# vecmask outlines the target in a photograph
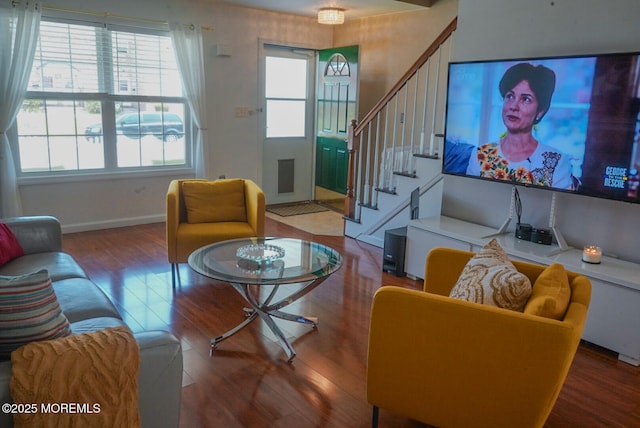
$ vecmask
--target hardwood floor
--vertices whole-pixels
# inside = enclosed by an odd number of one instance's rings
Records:
[[[344,237],[313,235],[267,218],[266,233],[271,236],[289,236],[318,241],[337,249],[346,257],[343,267],[317,288],[287,309],[319,316],[318,329],[283,321],[278,323],[293,343],[297,356],[292,363],[287,363],[284,353],[267,328],[258,320],[231,338],[221,343],[210,357],[209,340],[243,320],[243,301],[229,285],[201,277],[184,264],[180,268],[181,284],[174,293],[171,286],[170,266],[166,260],[163,223],[115,229],[69,234],[64,235],[64,249],[75,257],[91,277],[109,295],[134,331],[168,329],[183,342],[184,368],[181,427],[370,427],[371,409],[365,398],[365,370],[370,303],[374,293],[382,284],[418,288],[420,283],[406,278],[398,278],[381,272],[381,249]],[[613,353],[583,342],[578,352],[556,405],[545,427],[640,427],[640,369],[618,361]],[[380,415],[380,427],[419,427],[423,425],[383,410]]]

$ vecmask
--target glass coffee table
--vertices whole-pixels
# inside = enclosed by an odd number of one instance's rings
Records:
[[[290,363],[297,354],[273,318],[308,324],[315,328],[318,321],[314,316],[294,315],[280,310],[286,306],[296,301],[322,283],[330,275],[341,267],[343,259],[340,253],[330,247],[317,243],[298,239],[267,237],[229,240],[208,245],[198,249],[189,256],[188,263],[193,270],[204,276],[231,284],[250,306],[244,309],[246,317],[243,322],[220,336],[211,339],[211,351],[219,343],[238,332],[259,316],[276,336]]]

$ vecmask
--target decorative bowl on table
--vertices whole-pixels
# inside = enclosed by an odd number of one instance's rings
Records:
[[[237,257],[243,260],[259,263],[269,263],[285,256],[285,250],[282,248],[274,245],[266,244],[249,244],[237,249],[236,254]]]

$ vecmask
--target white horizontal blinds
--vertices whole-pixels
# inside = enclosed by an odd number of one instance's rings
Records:
[[[111,35],[112,47],[113,74],[115,83],[113,91],[117,94],[122,94],[146,96],[159,96],[178,97],[182,96],[182,91],[178,69],[170,38],[162,36],[117,31],[113,31]]]
[[[34,61],[29,87],[29,91],[87,93],[103,93],[115,95],[166,97],[182,97],[182,89],[170,37],[154,34],[145,34],[122,31],[110,31],[108,27],[45,21],[41,23],[39,42]]]
[[[28,90],[33,91],[54,92],[95,93],[106,92],[99,78],[97,37],[103,28],[46,21],[42,21],[40,27],[40,35],[34,59]]]

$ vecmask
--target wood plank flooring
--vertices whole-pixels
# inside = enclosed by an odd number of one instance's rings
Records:
[[[182,341],[184,356],[184,368],[181,427],[342,427],[349,428],[370,426],[371,410],[365,399],[365,372],[369,310],[373,294],[383,284],[419,289],[419,282],[381,273],[381,249],[344,237],[314,235],[268,218],[266,222],[266,235],[295,237],[317,241],[337,249],[346,257],[343,267],[320,286],[286,309],[320,317],[318,329],[283,321],[277,323],[291,340],[298,356],[288,364],[284,353],[269,330],[258,319],[234,336],[221,343],[210,357],[209,340],[243,320],[243,301],[229,285],[204,278],[194,273],[186,264],[180,267],[181,285],[172,291],[170,266],[166,260],[164,223],[64,235],[64,249],[75,257],[91,277],[109,295],[134,331],[168,329]],[[546,427],[640,427],[640,369],[618,361],[615,354],[584,342],[578,351],[569,375]],[[380,427],[421,427],[421,424],[383,410],[380,415]]]

